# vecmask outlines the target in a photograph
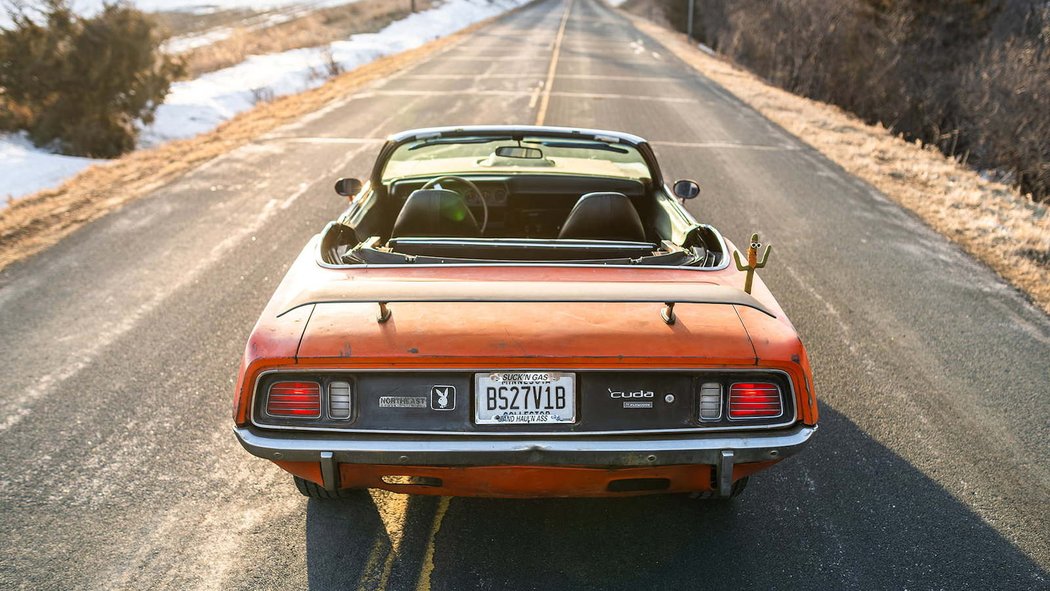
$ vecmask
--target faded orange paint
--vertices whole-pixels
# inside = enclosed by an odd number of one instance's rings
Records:
[[[323,481],[320,462],[302,462],[294,461],[272,460],[277,466],[294,475],[323,486]]]
[[[744,274],[731,267],[718,271],[678,269],[529,266],[356,268],[330,269],[316,264],[316,237],[301,253],[262,314],[248,342],[237,383],[234,415],[237,425],[247,425],[252,388],[259,373],[269,369],[314,367],[329,369],[357,368],[520,369],[770,368],[786,371],[795,387],[796,404],[802,424],[816,425],[818,413],[810,362],[794,328],[761,279],[756,276],[751,294],[776,315],[775,319],[743,306],[676,304],[677,323],[669,326],[660,319],[661,304],[413,303],[390,304],[393,317],[386,323],[377,323],[378,304],[319,304],[303,306],[279,317],[283,304],[303,286],[335,281],[472,280],[534,282],[539,290],[547,282],[701,282],[743,288]],[[484,479],[497,477],[501,496],[542,494],[543,487],[575,495],[599,494],[611,471],[576,468],[528,468],[528,474],[543,476],[537,481],[512,475],[526,468],[478,468],[448,469],[444,494],[470,494],[487,486]],[[709,465],[644,469],[674,476],[672,481],[699,491],[710,488]],[[371,487],[383,467],[340,466],[350,483],[369,477]],[[285,469],[316,482],[319,477],[303,475],[286,462],[279,462]],[[765,464],[738,465],[734,477],[751,468],[760,469]],[[399,467],[396,474],[412,474]]]
[[[378,488],[398,493],[437,495],[499,497],[626,496],[645,494],[704,491],[712,490],[712,465],[677,465],[648,468],[630,468],[608,469],[584,467],[490,466],[468,467],[426,467],[341,464],[340,469],[340,483],[345,488]],[[610,482],[625,479],[668,479],[669,487],[652,491],[610,492],[608,488]],[[441,479],[441,486],[387,484],[381,478],[385,476],[408,476]],[[734,481],[776,464],[776,461],[735,464],[733,475]]]

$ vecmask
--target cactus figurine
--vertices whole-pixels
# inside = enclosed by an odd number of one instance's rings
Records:
[[[735,263],[738,270],[747,272],[745,282],[744,291],[749,294],[751,293],[754,274],[756,270],[766,266],[771,250],[772,246],[767,246],[763,254],[761,261],[758,261],[758,251],[761,246],[758,234],[754,233],[751,238],[750,245],[747,252],[748,263],[746,266],[742,264],[739,251],[735,249],[733,253]]]

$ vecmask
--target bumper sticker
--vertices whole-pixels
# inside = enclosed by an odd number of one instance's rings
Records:
[[[428,402],[426,397],[400,396],[381,396],[379,399],[379,408],[428,408]]]

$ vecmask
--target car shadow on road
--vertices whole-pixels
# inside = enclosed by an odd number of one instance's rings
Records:
[[[744,495],[729,502],[700,501],[677,495],[606,499],[562,499],[528,500],[453,498],[434,541],[433,574],[419,581],[438,503],[433,497],[410,497],[399,552],[393,557],[385,583],[390,588],[414,588],[422,581],[432,590],[486,588],[506,589],[885,588],[1045,588],[1050,577],[1044,570],[938,484],[834,410],[824,406],[821,431],[805,452],[754,478]],[[369,496],[357,502],[329,504],[312,501],[308,508],[306,535],[311,588],[375,588],[376,578],[361,577],[375,536],[387,536]]]
[[[414,589],[419,573],[420,562],[430,540],[429,534],[440,499],[436,497],[399,495],[382,491],[359,491],[353,498],[323,501],[312,499],[307,504],[306,540],[308,581],[310,589],[329,590],[354,589]]]
[[[384,528],[380,515],[366,493],[359,498],[319,501],[315,499],[309,500],[307,507],[307,572],[310,589],[331,589],[356,588],[358,582],[363,580],[372,549],[373,542],[383,534]]]

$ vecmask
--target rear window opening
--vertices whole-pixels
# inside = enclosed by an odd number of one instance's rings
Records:
[[[534,133],[497,129],[466,133],[461,130],[421,133],[394,139],[384,147],[366,190],[353,198],[348,210],[326,231],[321,244],[321,262],[331,265],[421,265],[550,264],[723,268],[728,261],[726,242],[711,226],[698,223],[661,179],[652,152],[642,140],[628,136],[550,130]]]
[[[639,242],[506,239],[404,238],[391,240],[381,247],[377,236],[349,249],[340,257],[343,264],[430,264],[538,263],[681,266],[695,264],[705,253],[685,249],[669,243],[659,244]]]
[[[638,266],[689,266],[701,268],[716,268],[725,261],[724,243],[720,235],[708,226],[697,226],[693,231],[696,238],[689,241],[694,246],[684,247],[667,240],[656,242],[557,239],[404,237],[386,240],[381,236],[374,236],[358,241],[353,229],[334,222],[323,233],[320,248],[321,262],[328,265],[348,266],[363,265],[465,265],[492,264],[560,264]]]

